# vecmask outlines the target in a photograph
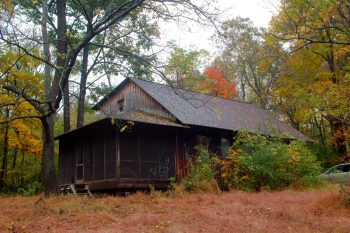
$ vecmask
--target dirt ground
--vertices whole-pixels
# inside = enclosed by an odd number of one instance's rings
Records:
[[[89,198],[85,197],[60,196],[42,199],[38,196],[30,197],[0,197],[0,232],[128,232],[247,232],[350,232],[350,208],[345,204],[339,190],[333,188],[324,190],[300,191],[287,190],[276,192],[270,192],[250,193],[235,191],[227,193],[209,194],[185,194],[169,195],[157,193],[145,194],[138,193],[125,197],[117,197],[109,196]]]

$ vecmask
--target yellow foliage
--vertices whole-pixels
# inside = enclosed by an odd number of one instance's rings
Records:
[[[43,99],[43,74],[38,71],[41,63],[29,56],[16,53],[17,52],[10,51],[6,53],[0,53],[0,73],[7,71],[0,81],[0,87],[4,84],[15,86],[19,90],[34,99]],[[41,122],[36,118],[26,118],[11,121],[7,123],[8,129],[8,146],[10,149],[14,149],[24,152],[22,153],[41,154],[42,149],[41,128]],[[28,102],[19,95],[9,92],[1,87],[0,104],[4,106],[0,114],[0,121],[4,121],[14,119],[19,116],[35,116],[39,115],[36,109]],[[3,129],[0,133],[0,140],[1,142],[4,135]],[[17,61],[16,66],[12,65]]]
[[[282,66],[282,70],[277,88],[274,90],[273,95],[276,102],[282,102],[282,109],[295,108],[294,117],[295,119],[301,121],[307,121],[316,115],[329,115],[342,116],[350,111],[350,82],[346,80],[346,76],[340,72],[336,74],[339,81],[336,84],[332,79],[334,74],[329,69],[328,64],[324,61],[322,57],[313,52],[318,50],[320,46],[314,46],[313,50],[304,50],[293,53],[287,63]],[[341,54],[347,51],[347,49],[339,53]]]
[[[0,9],[4,9],[4,10],[9,12],[13,11],[13,6],[14,6],[12,1],[10,0],[0,0]]]
[[[288,163],[292,164],[293,165],[298,165],[298,164],[300,160],[300,156],[299,152],[296,147],[288,147],[288,151],[287,155],[288,154],[290,158],[289,157]]]

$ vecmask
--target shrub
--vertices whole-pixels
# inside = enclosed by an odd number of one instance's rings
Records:
[[[316,186],[320,181],[319,176],[322,171],[321,163],[317,160],[317,156],[310,150],[304,142],[298,141],[294,141],[288,145],[287,152],[289,159],[288,161],[291,165],[291,173],[293,177],[293,181],[292,185],[299,188],[312,187]]]
[[[292,185],[300,188],[316,186],[319,182],[319,175],[321,172],[321,167],[315,155],[307,147],[304,143],[297,141],[288,144],[283,142],[283,140],[272,139],[265,136],[255,135],[250,135],[246,133],[241,133],[233,145],[229,153],[228,160],[226,160],[226,168],[231,168],[223,173],[221,169],[221,176],[225,176],[228,189],[235,188],[244,190],[257,191],[263,189],[273,190],[278,189]]]
[[[287,186],[292,182],[292,176],[288,173],[287,158],[284,152],[286,146],[281,143],[271,143],[273,144],[259,145],[257,146],[261,147],[253,150],[248,154],[243,153],[239,154],[237,166],[235,167],[233,171],[235,175],[233,179],[233,186],[239,189],[250,190],[254,190],[259,191],[263,187],[270,189],[276,189]]]
[[[182,179],[182,183],[187,191],[216,191],[218,188],[217,184],[215,180],[216,172],[214,165],[213,160],[208,151],[204,146],[197,146],[196,148],[198,155],[197,157],[187,158],[187,168],[188,172],[186,176]]]
[[[41,182],[41,157],[35,154],[26,153],[22,154],[18,153],[16,154],[12,150],[9,154],[7,167],[5,173],[4,187],[0,191],[1,193],[14,195],[17,194],[23,195],[25,190],[33,190],[33,187],[38,186]],[[16,156],[16,159],[13,157]],[[14,161],[16,162],[14,165]]]
[[[319,161],[320,161],[323,168],[326,169],[327,169],[339,163],[341,163],[341,161],[339,161],[339,157],[337,153],[334,148],[334,146],[326,144],[327,145],[323,145],[319,143],[317,144],[308,144],[308,149],[309,147],[312,151],[314,155],[315,154],[318,160]]]
[[[42,191],[42,187],[41,183],[40,183],[36,181],[35,181],[31,183],[30,183],[27,189],[21,188],[18,189],[17,193],[24,196],[30,196],[35,195]]]

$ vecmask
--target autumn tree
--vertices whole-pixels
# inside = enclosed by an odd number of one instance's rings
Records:
[[[272,19],[273,24],[275,25],[270,32],[272,34],[280,40],[293,42],[298,41],[298,43],[292,43],[292,49],[294,50],[303,48],[313,44],[350,45],[350,27],[349,0],[331,0],[327,1],[309,0],[300,1],[296,0],[280,0],[280,10],[278,15]]]
[[[282,73],[282,79],[277,91],[281,96],[281,104],[285,103],[284,107],[289,111],[288,115],[293,114],[296,120],[308,118],[320,122],[321,118],[327,121],[329,126],[333,142],[337,149],[339,154],[346,155],[349,150],[350,141],[348,140],[350,120],[349,115],[349,101],[350,85],[347,78],[349,73],[347,62],[349,53],[349,33],[348,21],[349,17],[347,9],[349,2],[340,0],[324,1],[315,1],[311,0],[303,1],[287,0],[289,1],[281,1],[281,9],[278,15],[272,19],[269,34],[273,36],[281,42],[285,42],[292,54]],[[305,103],[295,105],[291,108],[293,100]],[[283,86],[290,86],[289,90]]]
[[[184,19],[199,22],[212,22],[215,14],[210,13],[211,1],[205,1],[201,7],[189,0],[179,1],[137,0],[103,1],[105,8],[100,10],[93,18],[88,14],[86,1],[74,0],[80,8],[72,9],[66,0],[56,0],[50,4],[46,1],[29,2],[24,0],[16,2],[16,14],[7,14],[1,17],[0,28],[0,39],[3,45],[14,48],[20,51],[19,55],[26,54],[46,65],[45,74],[49,67],[54,74],[45,75],[45,94],[44,98],[32,94],[24,88],[16,86],[10,83],[2,83],[1,89],[18,95],[34,107],[37,112],[36,118],[40,120],[43,129],[42,178],[45,195],[56,193],[56,181],[54,163],[54,133],[55,115],[61,106],[63,97],[66,96],[67,85],[71,79],[72,73],[76,67],[77,58],[85,46],[114,26],[125,21],[138,12],[148,12],[158,18],[169,20],[173,19],[177,20]],[[74,36],[78,30],[79,25],[76,20],[68,20],[73,13],[79,14],[82,21],[87,26],[85,31],[78,41]],[[33,17],[34,23],[30,23],[28,4],[40,6],[39,17]],[[47,48],[48,43],[52,44],[51,51],[47,50],[43,53],[38,53],[38,48]],[[29,115],[11,117],[11,121],[34,116]],[[55,59],[50,60],[47,53],[53,51]],[[51,30],[52,36],[44,32],[46,28]],[[42,25],[43,33],[34,25]],[[21,25],[25,25],[30,29],[37,30],[27,30]],[[28,7],[23,7],[22,3],[26,3]],[[128,51],[129,56],[132,56],[132,52]]]
[[[24,171],[17,167],[23,167],[25,157],[31,155],[40,156],[42,149],[42,144],[40,126],[40,122],[37,116],[37,110],[24,99],[20,95],[1,89],[0,94],[0,121],[4,123],[0,125],[1,154],[0,181],[0,189],[4,189],[7,185],[6,182],[7,174],[17,178],[23,177]],[[0,80],[0,85],[11,85],[25,90],[33,96],[43,96],[43,74],[37,71],[41,63],[29,56],[25,55],[19,56],[16,52],[8,51],[3,47],[0,52],[0,72],[3,74]],[[16,65],[9,69],[13,64],[16,60]],[[14,178],[11,185],[14,186]],[[11,120],[17,118],[16,122]],[[20,164],[17,162],[21,160]]]
[[[238,84],[239,96],[242,100],[247,100],[251,102],[255,102],[264,108],[270,108],[271,102],[271,92],[275,85],[278,78],[279,66],[282,61],[284,55],[281,45],[270,39],[265,35],[261,29],[255,27],[248,18],[237,17],[233,19],[223,22],[221,26],[221,33],[214,37],[220,46],[220,55],[214,60],[213,65],[219,67],[228,79],[234,81]]]
[[[196,82],[198,83],[194,90],[196,90],[206,94],[210,94],[216,96],[224,98],[231,99],[235,98],[237,96],[236,83],[231,81],[228,81],[218,67],[207,67],[204,72],[203,74],[205,78]]]

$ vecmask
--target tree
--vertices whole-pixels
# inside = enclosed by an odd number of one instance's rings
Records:
[[[287,1],[282,1],[282,7],[279,14],[272,20],[269,34],[283,42],[288,42],[289,49],[293,52],[283,72],[281,81],[278,90],[281,95],[282,101],[286,102],[290,105],[296,100],[296,104],[292,107],[288,107],[289,115],[294,115],[295,119],[305,118],[314,119],[314,122],[321,122],[320,118],[324,119],[328,122],[333,142],[337,149],[339,154],[346,155],[349,151],[350,142],[348,139],[350,122],[349,109],[349,102],[350,84],[348,80],[349,71],[347,63],[349,52],[349,32],[346,20],[349,18],[345,10],[348,5],[348,1],[315,1],[311,0],[303,1],[298,1],[291,0]],[[284,86],[293,85],[289,91]],[[283,78],[286,74],[289,80]],[[304,102],[304,104],[298,104],[298,102]],[[289,109],[293,109],[292,113]]]
[[[22,166],[24,162],[24,154],[34,154],[39,155],[42,150],[42,141],[40,135],[40,121],[36,119],[37,113],[36,109],[22,98],[20,95],[1,89],[0,96],[0,121],[4,123],[0,128],[1,153],[0,184],[0,189],[4,189],[6,185],[5,179],[9,170],[15,173],[17,164],[17,159],[20,153],[22,154]],[[7,51],[0,51],[0,72],[4,74],[0,80],[0,85],[12,85],[18,88],[24,89],[33,96],[43,96],[43,75],[36,70],[42,64],[31,57],[25,55],[19,56],[15,52]],[[9,68],[16,61],[16,66],[10,69]],[[11,167],[9,167],[10,161],[10,155],[12,155]],[[17,118],[16,122],[11,120]],[[21,171],[20,176],[24,175]],[[32,117],[23,117],[25,116],[34,116]]]
[[[302,1],[294,0],[281,0],[281,8],[278,15],[271,22],[280,25],[270,32],[270,33],[279,39],[285,41],[299,41],[299,43],[293,45],[293,50],[301,49],[312,44],[327,44],[350,45],[350,29],[349,0],[331,0],[327,1],[309,0]]]
[[[129,18],[114,26],[109,30],[98,36],[91,42],[85,46],[81,58],[78,103],[77,127],[81,127],[84,123],[84,119],[85,105],[87,102],[85,98],[87,89],[94,92],[91,88],[96,79],[88,83],[88,75],[94,74],[100,76],[106,76],[110,90],[113,86],[111,78],[119,75],[130,76],[137,78],[151,79],[151,74],[149,71],[149,64],[155,63],[155,58],[154,54],[150,53],[151,49],[154,44],[154,38],[159,35],[157,21],[151,17],[153,16],[139,11],[131,14]],[[88,13],[91,19],[102,9],[106,7],[103,1],[88,1]],[[81,25],[88,31],[87,25]],[[76,9],[80,6],[74,6]]]
[[[215,60],[213,65],[219,67],[229,80],[234,80],[238,85],[238,89],[240,92],[240,98],[244,100],[248,99],[249,101],[256,102],[264,108],[269,108],[271,104],[270,94],[276,83],[279,70],[279,65],[283,57],[281,45],[266,37],[261,30],[253,26],[252,22],[248,19],[239,17],[223,22],[221,26],[221,34],[214,36],[220,45],[221,53]]]
[[[188,50],[188,51],[183,48],[178,47],[174,42],[170,42],[169,45],[170,49],[171,49],[169,58],[165,69],[165,73],[169,78],[169,82],[176,86],[191,90],[194,89],[197,81],[203,78],[200,74],[200,69],[205,65],[205,61],[209,58],[209,52],[205,50]]]
[[[237,83],[228,81],[218,67],[207,67],[204,72],[205,79],[198,81],[198,86],[194,89],[198,90],[203,93],[210,94],[220,97],[224,98],[231,99],[235,98],[237,95],[236,84]]]
[[[204,67],[209,59],[209,52],[205,50],[196,50],[192,49],[188,50],[179,47],[170,41],[169,46],[171,50],[169,58],[165,67],[165,74],[169,76],[167,82],[171,85],[193,91],[197,91],[203,93],[231,99],[237,96],[236,86],[235,82],[229,82],[218,67]],[[204,72],[200,71],[205,68]]]
[[[60,107],[61,103],[63,97],[78,57],[83,48],[99,35],[107,31],[115,25],[129,18],[131,14],[143,11],[148,12],[158,18],[173,19],[191,19],[198,22],[208,21],[212,22],[215,15],[208,12],[211,4],[205,1],[206,7],[199,7],[190,0],[178,1],[167,0],[163,1],[130,0],[110,1],[103,1],[108,8],[102,9],[98,13],[94,18],[90,17],[87,10],[85,1],[74,0],[80,8],[74,11],[65,0],[57,0],[52,2],[53,4],[49,5],[49,16],[47,22],[42,20],[43,16],[40,10],[41,6],[41,2],[29,2],[25,0],[18,2],[17,9],[17,14],[11,15],[1,18],[0,37],[1,41],[8,46],[18,49],[22,54],[26,54],[38,60],[51,67],[54,71],[54,76],[50,84],[45,86],[46,98],[41,98],[33,94],[33,96],[24,89],[7,83],[2,84],[1,88],[7,91],[20,96],[35,108],[38,114],[34,116],[26,115],[11,118],[11,122],[22,118],[36,117],[41,121],[43,132],[42,177],[45,196],[57,192],[54,164],[54,122],[55,115]],[[36,31],[31,34],[20,26],[25,23],[29,27],[29,7],[35,13],[33,18],[35,23],[40,24],[46,23],[50,27],[53,34],[51,40],[55,41],[53,48],[57,59],[54,61],[50,61],[40,53],[36,53],[38,47],[46,44]],[[88,30],[84,33],[80,40],[76,41],[74,35],[77,29],[77,20],[71,21],[66,19],[71,13],[76,13],[80,15],[80,20],[87,25]],[[185,14],[190,11],[192,15]],[[57,21],[57,26],[52,22]],[[35,17],[38,13],[41,17]],[[35,25],[30,25],[33,29]],[[54,15],[50,12],[55,12]]]

